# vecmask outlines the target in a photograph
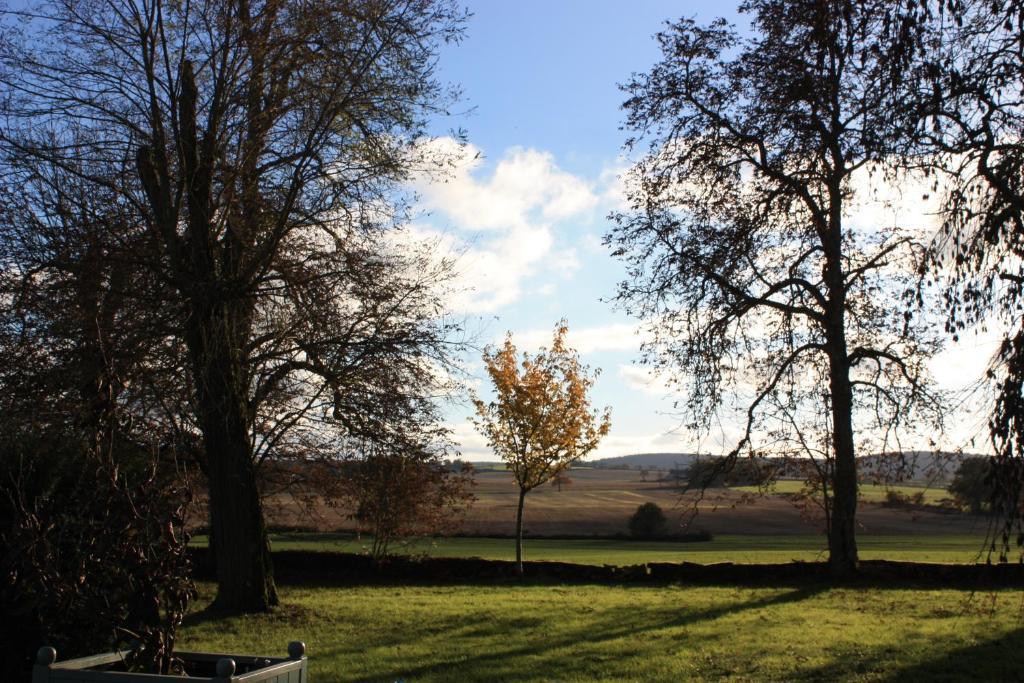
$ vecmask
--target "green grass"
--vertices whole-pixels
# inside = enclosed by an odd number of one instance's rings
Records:
[[[357,680],[385,681],[650,680],[1015,680],[1020,678],[1019,653],[1024,650],[1024,632],[1019,591],[974,596],[959,590],[891,590],[874,588],[776,587],[771,588],[554,586],[507,585],[430,587],[390,586],[286,587],[281,590],[282,606],[267,615],[226,616],[201,612],[188,617],[178,646],[186,649],[283,655],[288,640],[304,639],[310,656],[310,680],[318,683]],[[200,608],[211,598],[212,586],[202,585]]]
[[[859,499],[864,502],[884,502],[888,491],[895,490],[910,497],[919,492],[924,492],[924,504],[937,505],[942,501],[951,498],[951,494],[944,488],[937,486],[928,487],[909,484],[860,484],[858,488]],[[770,494],[792,494],[802,492],[805,482],[793,480],[779,480],[772,483],[766,491]],[[760,493],[761,489],[756,486],[734,486],[730,490],[752,493]]]
[[[524,559],[597,564],[629,565],[650,562],[679,562],[684,561],[704,563],[729,562],[751,563],[825,560],[825,538],[815,535],[761,536],[753,535],[715,536],[713,541],[688,543],[615,540],[579,540],[525,539],[524,544]],[[975,562],[984,541],[980,536],[958,535],[879,536],[861,535],[858,540],[861,558],[930,562]],[[438,557],[474,557],[514,560],[514,543],[512,539],[454,537],[415,541],[394,547],[395,554],[423,554]],[[363,552],[367,542],[344,534],[316,533],[275,533],[270,535],[274,549]],[[205,536],[193,539],[198,546],[206,543]]]

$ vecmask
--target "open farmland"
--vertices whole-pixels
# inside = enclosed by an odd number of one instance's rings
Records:
[[[626,533],[628,517],[644,502],[655,502],[664,509],[674,530],[682,531],[681,523],[688,520],[687,531],[707,531],[715,535],[819,535],[823,525],[817,507],[795,505],[792,495],[800,489],[800,482],[780,481],[763,496],[753,487],[709,489],[703,499],[696,503],[696,517],[693,497],[683,497],[671,483],[656,480],[661,472],[651,471],[645,481],[639,471],[589,468],[575,468],[569,474],[573,483],[559,490],[547,484],[528,494],[525,511],[525,529],[528,536],[607,536]],[[886,486],[863,484],[858,517],[861,535],[952,535],[982,537],[986,530],[986,520],[934,504],[949,496],[945,490],[903,484],[891,487],[907,495],[923,490],[927,506],[892,507],[884,505]],[[465,515],[459,532],[468,535],[511,535],[514,531],[517,490],[510,474],[505,470],[489,469],[476,472],[474,493],[477,499]],[[267,510],[271,524],[283,527],[312,527],[320,531],[334,531],[354,528],[347,510],[318,505],[312,518],[301,512],[298,505],[284,497],[271,500]]]

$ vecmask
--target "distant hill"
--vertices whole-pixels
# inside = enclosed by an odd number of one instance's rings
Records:
[[[956,470],[964,458],[977,457],[980,454],[966,453],[919,451],[909,451],[904,453],[889,453],[858,458],[858,469],[862,478],[868,478],[873,475],[882,480],[911,480],[935,483],[951,481]]]
[[[685,467],[698,458],[698,453],[664,452],[662,453],[644,453],[621,456],[588,461],[585,464],[595,468],[621,469],[626,468],[632,469],[647,468],[668,470],[680,466]]]
[[[883,481],[901,481],[948,482],[962,460],[977,454],[945,452],[909,451],[902,454],[894,453],[858,457],[858,471],[864,480],[876,479]],[[632,469],[647,468],[669,470],[679,466],[686,467],[698,458],[710,458],[715,456],[676,452],[662,453],[642,453],[587,461],[583,464],[596,468],[619,469]]]

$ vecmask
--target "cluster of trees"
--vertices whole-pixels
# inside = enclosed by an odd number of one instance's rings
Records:
[[[423,156],[426,123],[453,95],[433,75],[439,46],[460,37],[465,13],[450,0],[321,0],[312,3],[266,0],[171,2],[164,0],[48,0],[26,9],[5,11],[0,39],[0,367],[0,451],[5,614],[25,613],[30,558],[16,551],[36,542],[71,554],[68,509],[82,497],[60,495],[66,475],[96,484],[110,508],[82,507],[94,528],[134,529],[118,552],[152,559],[151,571],[136,571],[126,585],[184,576],[184,564],[167,565],[182,554],[182,509],[190,481],[205,491],[218,586],[216,604],[227,609],[263,610],[277,602],[261,499],[263,467],[282,460],[351,459],[388,463],[375,473],[402,471],[401,486],[429,484],[446,502],[455,498],[440,463],[450,441],[433,400],[449,391],[453,356],[461,350],[460,324],[444,312],[453,265],[426,246],[390,237],[406,218],[402,184],[413,171],[443,166],[445,160]],[[112,551],[103,564],[108,572],[127,571]],[[88,571],[81,581],[101,583]]]
[[[948,487],[948,491],[953,495],[956,504],[974,514],[982,514],[993,502],[996,483],[994,479],[995,472],[991,458],[980,456],[965,458],[958,467]]]
[[[722,19],[705,27],[687,19],[671,23],[657,37],[664,56],[659,64],[625,84],[629,150],[647,149],[627,179],[629,209],[615,214],[607,241],[629,268],[617,299],[630,313],[653,322],[654,340],[646,349],[648,361],[673,376],[685,394],[684,408],[694,429],[708,428],[733,396],[747,421],[728,458],[765,453],[799,456],[813,464],[816,490],[822,491],[831,566],[838,575],[856,571],[857,454],[898,450],[901,439],[941,430],[944,404],[929,378],[926,365],[944,340],[925,312],[934,304],[943,309],[951,337],[996,314],[1009,330],[990,375],[998,391],[990,425],[998,484],[992,507],[1005,521],[1000,533],[1005,554],[1022,533],[1024,466],[1024,329],[1021,322],[1024,238],[1024,109],[1019,105],[1024,88],[1024,7],[1003,1],[749,0],[740,7],[750,18],[750,33],[743,35]],[[871,200],[872,179],[913,188],[918,181],[941,199],[941,228],[936,232],[883,219],[869,224],[852,220],[858,201]]]
[[[768,463],[760,463],[752,459],[731,462],[725,458],[703,458],[695,461],[688,466],[682,474],[681,478],[686,489],[699,490],[713,487],[732,486],[759,485],[771,478],[772,472]]]

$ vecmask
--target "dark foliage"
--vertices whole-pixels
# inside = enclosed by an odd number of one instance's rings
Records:
[[[998,479],[995,467],[996,462],[992,457],[966,457],[958,467],[948,488],[958,505],[966,508],[973,514],[981,514],[987,508],[991,509],[996,489],[994,483]]]
[[[767,462],[763,463],[750,459],[737,461],[733,464],[722,458],[706,458],[693,462],[686,470],[684,476],[687,489],[701,489],[714,487],[760,485],[764,483],[771,475],[771,467]]]
[[[751,17],[751,33],[744,36],[722,19],[704,27],[686,19],[671,23],[657,36],[663,61],[625,84],[629,150],[644,145],[647,153],[627,178],[629,210],[613,215],[614,226],[606,240],[629,269],[617,298],[628,312],[652,322],[653,342],[646,347],[648,361],[682,386],[688,427],[704,431],[732,410],[745,417],[745,429],[728,456],[794,455],[817,466],[831,558],[836,574],[856,571],[857,450],[885,451],[899,446],[901,435],[939,421],[942,405],[929,389],[926,361],[936,350],[936,336],[917,316],[914,283],[926,249],[916,233],[890,224],[859,225],[847,219],[862,191],[859,179],[893,171],[892,161],[905,144],[905,132],[893,123],[897,92],[882,86],[893,68],[884,37],[892,3],[879,1],[751,0],[740,6]]]
[[[656,503],[648,502],[639,506],[629,521],[629,529],[632,536],[637,537],[651,537],[664,534],[667,526],[667,519],[662,510]]]
[[[993,486],[992,511],[996,520],[991,547],[1003,561],[1024,549],[1024,300],[1024,107],[1024,4],[999,0],[931,0],[922,2],[902,1],[892,8],[899,38],[895,45],[908,59],[908,68],[896,72],[887,87],[911,106],[912,161],[931,175],[943,201],[943,227],[931,250],[930,277],[946,284],[947,331],[956,339],[980,328],[991,329],[994,318],[1005,331],[986,378],[994,395],[988,431],[995,455],[990,478]]]
[[[130,649],[129,666],[134,670],[153,672],[175,671],[173,647],[187,605],[193,594],[183,521],[187,495],[175,473],[136,452],[124,466],[75,444],[75,434],[53,433],[29,435],[4,428],[0,454],[0,611],[4,616],[4,636],[0,641],[0,676],[5,680],[26,680],[35,651],[42,645],[55,646],[62,657],[82,656],[117,649]]]

